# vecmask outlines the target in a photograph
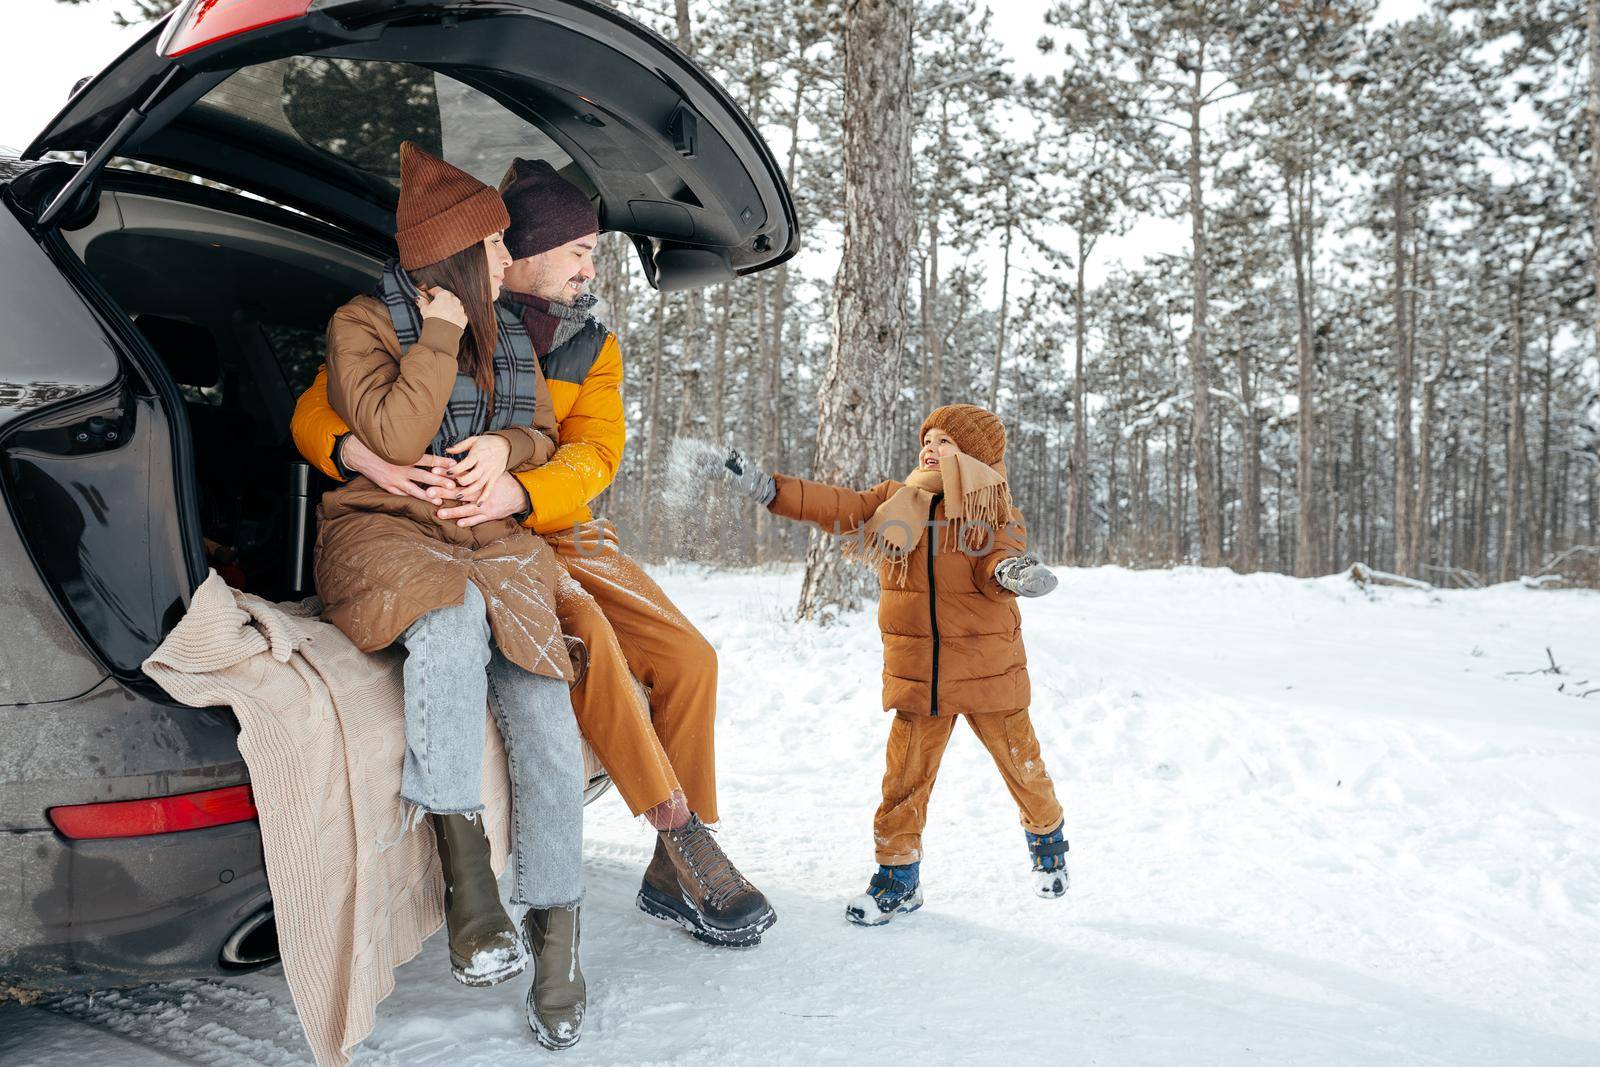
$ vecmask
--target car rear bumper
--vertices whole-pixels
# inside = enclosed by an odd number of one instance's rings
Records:
[[[260,927],[260,914],[270,906],[258,826],[249,822],[186,832],[109,840],[70,841],[51,831],[11,832],[0,836],[0,989],[83,990],[253,969],[250,964],[224,964],[222,950],[236,930]],[[269,924],[251,940],[250,950],[274,933]],[[259,951],[245,952],[257,967],[266,964]]]
[[[220,954],[230,935],[270,906],[259,827],[254,820],[178,832],[116,838],[69,839],[55,830],[49,814],[53,807],[154,798],[245,784],[249,777],[236,745],[237,727],[230,713],[160,705],[109,680],[79,699],[0,708],[0,987],[50,991],[124,987],[144,982],[227,973]],[[275,955],[274,929],[264,930]]]

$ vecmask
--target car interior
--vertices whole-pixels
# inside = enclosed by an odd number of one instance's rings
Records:
[[[353,294],[370,290],[382,262],[369,254],[282,225],[155,193],[107,188],[94,224],[70,235],[70,241],[96,279],[128,315],[180,387],[191,437],[208,561],[233,585],[274,600],[306,595],[311,581],[303,560],[321,477],[310,481],[288,434],[295,400],[313,378],[322,360],[323,329],[332,312]],[[309,506],[296,508],[297,486],[311,486]]]
[[[386,253],[346,231],[245,194],[137,169],[107,174],[93,222],[66,234],[71,246],[161,359],[182,392],[192,441],[207,559],[230,584],[276,601],[310,594],[309,547],[317,498],[330,483],[301,460],[289,436],[294,404],[322,363],[324,327],[334,311],[355,294],[372,291]],[[411,138],[492,185],[515,156],[546,158],[582,186],[584,177],[553,141],[491,99],[441,74],[404,64],[296,58],[240,69],[195,107],[241,109],[316,148],[398,186],[398,143]],[[410,103],[381,120],[324,105],[332,83],[350,78],[408,87]]]

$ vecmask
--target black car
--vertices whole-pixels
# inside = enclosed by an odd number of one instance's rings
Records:
[[[287,435],[294,401],[321,362],[323,324],[351,294],[369,290],[392,245],[400,140],[410,139],[493,185],[514,156],[546,158],[594,196],[604,228],[629,233],[649,284],[666,289],[709,285],[778,264],[794,253],[799,235],[790,195],[767,145],[722,88],[660,36],[591,0],[190,0],[77,92],[21,159],[0,159],[0,632],[0,991],[98,988],[260,966],[277,954],[260,839],[231,714],[175,706],[139,668],[180,616],[211,564],[251,592],[276,600],[306,596],[307,548],[319,487]],[[48,157],[81,151],[81,165]]]

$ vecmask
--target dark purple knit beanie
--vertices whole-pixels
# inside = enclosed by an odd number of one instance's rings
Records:
[[[576,186],[562,177],[548,161],[517,158],[500,183],[500,191],[511,218],[511,225],[505,232],[505,246],[514,260],[536,255],[599,231],[598,215],[589,198]]]

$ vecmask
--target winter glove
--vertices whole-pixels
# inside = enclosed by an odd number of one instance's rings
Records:
[[[997,565],[993,575],[995,582],[1003,588],[1023,597],[1041,597],[1053,591],[1058,584],[1058,579],[1051,570],[1030,554],[1005,559]]]
[[[725,457],[720,472],[722,479],[764,507],[770,504],[777,492],[775,480],[736,448],[730,448]]]

